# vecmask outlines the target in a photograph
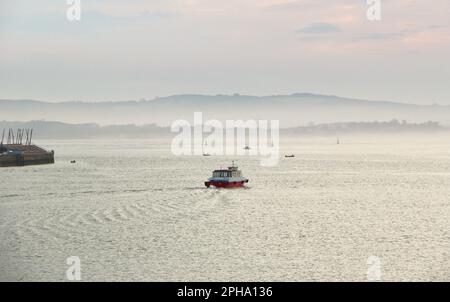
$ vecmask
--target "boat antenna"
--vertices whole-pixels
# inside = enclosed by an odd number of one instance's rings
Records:
[[[5,129],[3,129],[2,137],[0,145],[3,145],[4,137],[5,133]]]

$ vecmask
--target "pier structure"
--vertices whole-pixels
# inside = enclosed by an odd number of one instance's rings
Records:
[[[54,164],[54,151],[48,151],[36,145],[32,144],[33,129],[18,129],[15,133],[13,129],[8,129],[7,134],[5,129],[3,129],[0,144],[0,167],[26,166],[29,165]]]

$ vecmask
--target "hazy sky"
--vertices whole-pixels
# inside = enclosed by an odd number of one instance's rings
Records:
[[[372,99],[394,100],[413,103],[431,103],[450,104],[450,0],[382,0],[382,21],[370,23],[365,16],[368,6],[365,0],[163,0],[81,0],[82,13],[80,21],[69,22],[66,17],[67,0],[0,0],[0,98],[24,98],[57,101],[73,100],[96,101],[137,99],[183,93],[226,94],[236,93],[260,95],[308,92]]]

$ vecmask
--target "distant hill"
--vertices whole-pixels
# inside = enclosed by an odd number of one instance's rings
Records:
[[[151,137],[155,136],[159,137],[171,134],[170,129],[163,127],[159,127],[153,124],[149,125],[135,126],[137,125],[120,125],[100,126],[97,124],[69,124],[60,122],[40,121],[20,122],[0,121],[0,140],[2,135],[2,129],[6,129],[6,134],[8,129],[13,129],[15,133],[17,129],[33,129],[33,137],[36,139],[58,139],[99,138],[103,137],[108,138],[134,138]]]
[[[59,121],[69,123],[96,123],[102,125],[125,124],[134,124],[141,125],[153,123],[162,126],[169,126],[175,119],[185,119],[192,122],[194,110],[204,112],[204,119],[217,119],[223,121],[227,119],[268,119],[279,119],[282,128],[306,125],[312,122],[320,124],[327,123],[354,122],[389,121],[393,119],[404,120],[415,123],[421,123],[429,121],[437,121],[444,125],[450,125],[450,106],[431,105],[427,106],[380,101],[371,101],[304,93],[289,95],[258,96],[236,95],[177,95],[158,98],[151,100],[115,102],[71,102],[53,103],[29,100],[0,100],[0,120],[20,121],[39,120]]]
[[[169,127],[160,127],[153,124],[140,126],[132,125],[120,125],[100,126],[96,124],[68,124],[60,122],[35,121],[25,122],[20,122],[0,121],[0,140],[2,133],[2,129],[8,130],[9,129],[34,129],[34,139],[76,139],[99,138],[155,138],[168,137],[173,138],[175,134],[171,132]],[[292,128],[281,129],[280,135],[331,135],[357,133],[383,133],[387,134],[392,133],[433,133],[446,131],[450,131],[450,128],[441,126],[435,122],[430,122],[419,124],[414,124],[393,120],[389,122],[371,122],[365,123],[361,122],[341,123],[311,125]]]

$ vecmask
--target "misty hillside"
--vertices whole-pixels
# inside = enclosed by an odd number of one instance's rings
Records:
[[[218,95],[214,96],[200,95],[178,95],[158,98],[151,100],[116,102],[71,102],[55,103],[27,100],[0,100],[0,120],[17,121],[44,120],[59,121],[69,123],[96,123],[102,125],[125,124],[133,124],[142,125],[155,123],[160,126],[169,126],[175,119],[185,119],[192,122],[194,111],[202,111],[205,119],[217,119],[223,121],[227,119],[268,119],[278,119],[282,128],[301,126],[311,123],[365,122],[378,121],[389,121],[393,119],[404,120],[414,123],[421,123],[429,121],[435,121],[445,125],[450,125],[450,106],[443,106],[433,105],[427,106],[375,101],[369,101],[330,96],[305,94],[282,95],[261,97],[241,95]]]
[[[33,129],[33,138],[38,139],[59,139],[96,138],[100,137],[111,138],[130,138],[153,137],[158,137],[171,135],[170,128],[166,127],[159,127],[153,124],[139,126],[133,125],[116,125],[102,126],[93,123],[85,124],[69,124],[60,122],[48,121],[10,122],[12,121],[0,121],[0,140],[2,137],[3,130],[5,130],[5,135],[7,138],[8,129],[12,129],[16,133],[17,129]]]
[[[0,121],[0,140],[4,129],[6,136],[4,139],[6,141],[8,129],[13,129],[15,133],[19,129],[33,129],[33,138],[38,139],[70,139],[93,138],[154,138],[169,137],[173,138],[174,134],[169,127],[160,127],[153,124],[137,126],[135,125],[117,125],[101,126],[97,124],[69,124],[60,122],[40,121],[20,122]],[[355,123],[357,122],[346,123],[317,124],[292,128],[281,129],[280,135],[323,135],[327,136],[330,135],[358,133],[426,133],[449,132],[450,128],[442,126],[435,122],[430,122],[418,124],[402,122],[395,120],[386,122]]]

